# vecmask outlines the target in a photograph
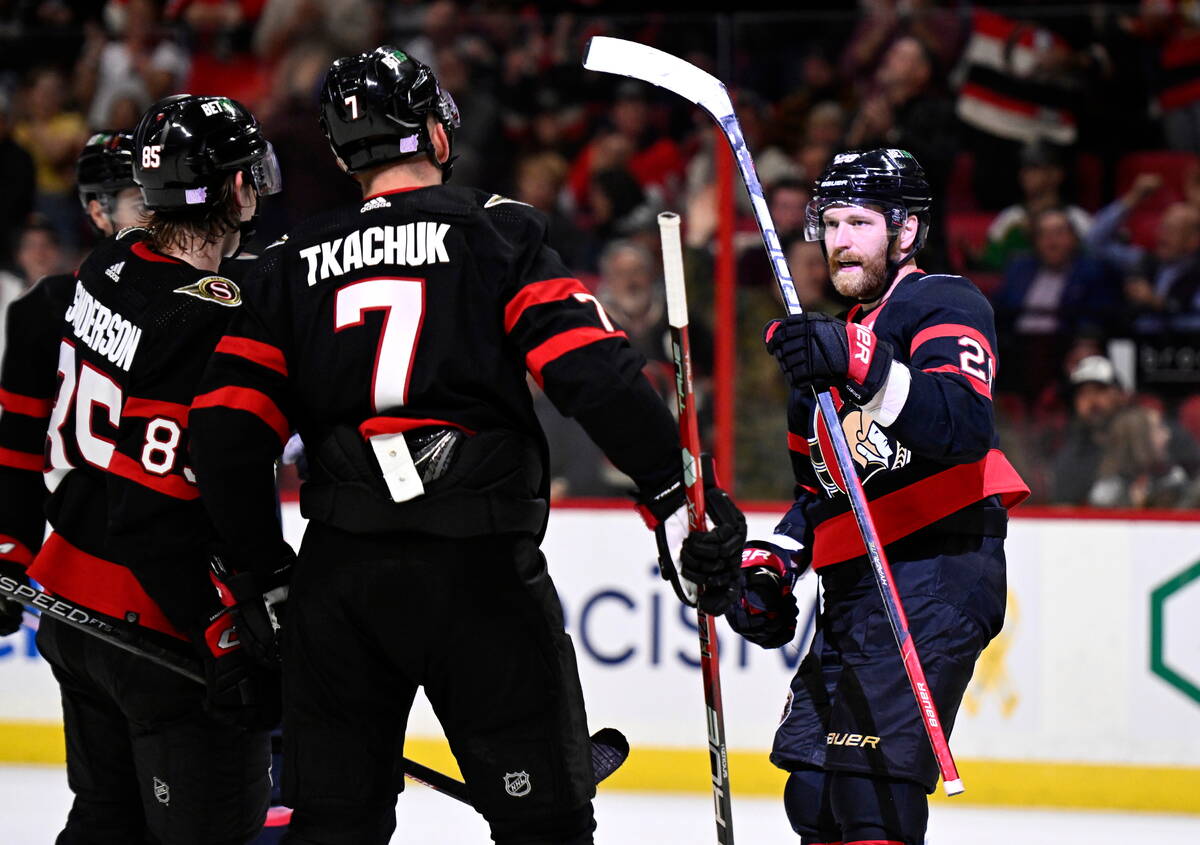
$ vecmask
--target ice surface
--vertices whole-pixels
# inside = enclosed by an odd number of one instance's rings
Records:
[[[1200,816],[1178,816],[1032,810],[1006,810],[936,803],[932,808],[928,845],[1079,845],[1126,845],[1130,842],[1200,842]],[[632,794],[602,790],[597,800],[597,845],[697,845],[716,842],[710,799],[697,795]],[[0,766],[0,837],[5,845],[52,845],[71,800],[62,768],[45,766]],[[393,844],[420,845],[490,843],[485,823],[467,808],[415,784],[399,799],[399,825]],[[780,801],[769,799],[734,799],[735,834],[738,841],[760,845],[797,842],[788,827]]]

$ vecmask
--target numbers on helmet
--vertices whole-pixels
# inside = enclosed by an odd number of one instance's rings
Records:
[[[358,119],[360,115],[357,100],[357,95],[349,95],[344,98],[344,104],[350,107],[351,119]]]
[[[142,167],[148,169],[152,169],[160,167],[160,163],[161,145],[147,145],[142,148]]]

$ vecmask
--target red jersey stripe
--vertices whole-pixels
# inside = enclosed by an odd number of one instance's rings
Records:
[[[526,356],[527,368],[538,384],[542,386],[542,371],[545,366],[568,352],[602,340],[627,337],[624,331],[610,332],[598,327],[582,327],[563,332],[552,337],[528,352]]]
[[[0,534],[0,560],[18,564],[27,568],[33,559],[33,553],[22,541],[10,535]]]
[[[525,286],[511,299],[505,307],[504,321],[505,333],[511,332],[524,312],[531,307],[546,303],[565,299],[576,293],[589,294],[587,288],[575,277],[549,279],[532,283]]]
[[[137,614],[137,624],[183,640],[189,638],[177,629],[145,591],[132,572],[126,567],[89,554],[71,544],[56,532],[51,532],[27,573],[48,591],[81,604],[87,608],[110,617],[125,619],[130,612]]]
[[[980,461],[952,466],[943,471],[921,479],[908,486],[870,501],[870,510],[882,543],[887,545],[986,497],[999,494],[1005,508],[1012,508],[1029,496],[1029,490],[1002,452],[994,448]],[[853,513],[846,511],[822,522],[815,528],[813,568],[819,568],[865,555],[866,550]]]
[[[121,412],[123,416],[143,418],[164,417],[178,422],[185,425],[189,407],[185,404],[139,398],[130,396],[125,402]]]
[[[49,417],[53,404],[53,400],[33,397],[16,393],[0,388],[0,406],[5,411],[33,417]]]
[[[224,336],[215,348],[215,352],[237,356],[277,372],[286,377],[288,373],[287,365],[283,352],[278,348],[270,344],[248,338],[232,336]]]
[[[44,456],[40,454],[28,453],[6,448],[0,447],[0,465],[16,469],[40,472],[44,469]]]
[[[449,427],[461,430],[469,435],[473,435],[477,432],[452,422],[436,419],[416,419],[381,416],[370,418],[359,425],[359,431],[365,439],[378,435],[405,432],[419,428],[432,426],[439,427]]]
[[[975,328],[965,325],[948,323],[931,326],[917,333],[910,346],[910,359],[923,344],[929,341],[945,337],[951,337],[956,338],[964,336],[969,337],[977,341],[990,357],[995,358],[993,351],[987,338]]]
[[[938,367],[925,369],[924,372],[930,373],[949,372],[965,376],[968,382],[976,392],[989,399],[992,399],[991,389],[987,384],[976,377],[966,372],[956,365],[952,364],[949,364]]]
[[[227,386],[196,397],[192,404],[192,409],[205,408],[222,408],[245,411],[258,417],[275,432],[282,444],[287,442],[291,429],[286,417],[271,398],[260,391],[242,387]]]
[[[165,495],[182,500],[193,500],[199,498],[199,492],[196,486],[188,482],[182,477],[176,474],[158,475],[149,472],[139,463],[123,453],[114,451],[109,463],[108,470],[114,474]]]
[[[143,242],[139,241],[131,246],[131,252],[140,258],[153,262],[182,264],[181,260],[160,253],[153,250]]]
[[[789,450],[806,455],[810,455],[810,446],[807,440],[801,436],[789,431],[787,435],[787,442]]]

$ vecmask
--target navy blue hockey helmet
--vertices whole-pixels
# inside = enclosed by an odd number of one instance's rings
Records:
[[[138,187],[133,176],[133,138],[129,132],[100,132],[92,135],[87,141],[76,162],[76,179],[78,196],[86,213],[90,200],[96,200],[102,204],[106,213],[111,212],[111,199],[123,189]]]
[[[431,114],[443,125],[451,141],[460,124],[458,108],[450,94],[442,89],[431,68],[402,51],[390,46],[381,46],[371,52],[337,59],[328,70],[321,93],[320,124],[336,157],[346,172],[352,174],[388,163],[406,160],[418,154],[425,154],[442,169],[444,180],[449,179],[454,156],[444,163],[434,161],[434,149],[425,118]]]
[[[884,214],[891,239],[898,235],[910,215],[919,219],[917,237],[912,250],[899,264],[904,263],[923,247],[929,230],[932,193],[923,169],[911,153],[896,148],[839,153],[835,157],[815,184],[814,195],[806,210],[805,238],[810,241],[823,241],[825,233],[824,211],[832,207],[853,205],[872,209]]]
[[[204,206],[218,201],[221,186],[229,176],[240,171],[245,172],[260,197],[277,193],[282,186],[279,168],[273,148],[262,135],[258,122],[245,106],[227,97],[183,95],[171,95],[153,105],[141,118],[134,132],[133,175],[142,189],[147,209],[154,211]]]

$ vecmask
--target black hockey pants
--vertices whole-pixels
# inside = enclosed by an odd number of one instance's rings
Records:
[[[197,683],[44,616],[36,640],[61,687],[69,784],[76,798],[56,845],[243,845],[253,840],[264,824],[270,796],[270,741],[268,732],[249,731],[216,723],[203,711],[204,691]]]
[[[593,785],[585,714],[572,645],[564,631],[560,605],[540,552],[531,538],[506,536],[454,540],[418,535],[355,535],[310,521],[293,580],[284,635],[284,801],[295,809],[286,843],[298,845],[385,845],[396,827],[395,800],[404,785],[399,767],[408,715],[418,687],[422,686],[448,738],[477,808],[489,822],[494,842],[510,845],[584,845],[591,843]]]

